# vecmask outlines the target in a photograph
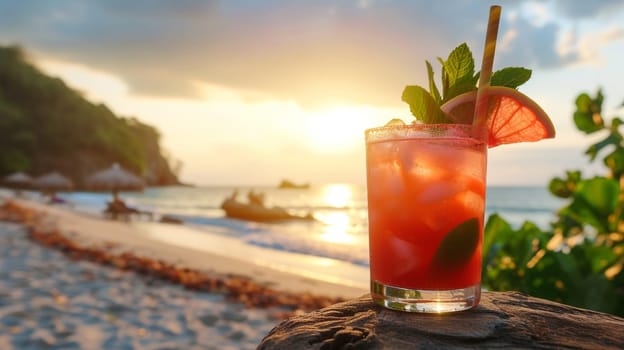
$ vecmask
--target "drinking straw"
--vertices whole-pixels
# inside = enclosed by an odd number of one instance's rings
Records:
[[[501,7],[496,5],[490,7],[489,17],[483,54],[482,65],[479,79],[479,83],[477,92],[473,122],[473,127],[474,131],[480,139],[484,139],[486,143],[488,135],[487,131],[488,97],[484,90],[489,86],[493,63],[500,17]]]

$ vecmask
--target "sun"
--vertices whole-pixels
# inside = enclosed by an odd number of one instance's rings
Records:
[[[355,149],[364,145],[364,130],[374,125],[371,121],[376,113],[372,108],[362,107],[338,107],[314,113],[310,113],[307,117],[305,125],[307,140],[311,148],[320,153],[343,152]]]

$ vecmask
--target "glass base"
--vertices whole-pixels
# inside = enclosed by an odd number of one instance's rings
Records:
[[[397,310],[411,312],[434,313],[443,313],[461,311],[475,307],[479,303],[481,291],[479,284],[465,288],[449,290],[428,290],[410,289],[388,286],[376,281],[371,281],[371,298],[378,304],[387,308]]]

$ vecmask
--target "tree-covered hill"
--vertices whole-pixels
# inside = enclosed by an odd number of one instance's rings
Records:
[[[78,92],[70,88],[60,79],[47,76],[28,62],[22,49],[16,46],[0,47],[0,136],[0,176],[16,171],[23,171],[35,176],[55,170],[71,177],[79,187],[85,178],[94,172],[117,163],[143,177],[149,185],[169,185],[178,183],[178,179],[172,167],[172,160],[163,155],[159,143],[160,134],[156,129],[133,118],[118,117],[103,104],[94,104],[88,101]]]

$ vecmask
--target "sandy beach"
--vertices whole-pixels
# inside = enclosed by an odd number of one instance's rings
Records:
[[[155,238],[154,232],[166,231],[167,224],[134,221],[124,222],[105,220],[73,211],[67,208],[52,206],[33,201],[17,200],[14,205],[36,215],[36,224],[0,223],[1,254],[0,267],[0,349],[42,348],[61,349],[97,349],[104,348],[127,349],[253,349],[280,319],[290,314],[304,312],[334,301],[357,296],[367,292],[361,288],[342,285],[268,268],[264,265],[236,259],[231,256],[192,249],[192,245],[172,245]],[[158,265],[156,269],[145,269],[145,265]],[[143,266],[137,274],[132,267]],[[97,252],[104,252],[104,261]],[[214,288],[205,288],[210,283]]]
[[[254,281],[281,291],[298,292],[312,292],[334,297],[356,297],[366,290],[360,287],[352,287],[311,278],[268,268],[266,262],[270,259],[266,256],[251,256],[255,253],[250,250],[242,254],[237,252],[237,256],[246,256],[247,260],[235,259],[227,252],[233,250],[250,249],[232,240],[206,235],[194,235],[194,241],[177,242],[173,233],[186,229],[182,226],[142,221],[125,221],[105,220],[98,217],[72,211],[65,207],[44,204],[33,201],[16,200],[16,203],[46,215],[46,220],[53,226],[58,228],[60,232],[82,245],[89,246],[108,245],[113,244],[118,246],[107,248],[120,251],[130,250],[138,255],[153,257],[190,268],[225,274],[253,277]],[[170,244],[163,244],[163,236],[169,236]],[[199,249],[199,245],[210,246],[211,250]],[[303,259],[303,256],[296,256],[292,259]],[[271,259],[277,258],[271,255]]]

